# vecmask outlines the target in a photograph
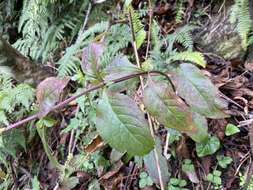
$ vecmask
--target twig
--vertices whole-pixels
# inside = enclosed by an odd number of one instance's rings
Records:
[[[153,11],[152,4],[151,0],[148,0],[149,8],[149,25],[148,36],[147,43],[146,54],[145,58],[147,59],[150,46],[151,40],[152,25]]]
[[[88,6],[88,7],[84,21],[81,31],[81,33],[83,33],[87,24],[88,20],[92,7],[91,1]]]
[[[51,108],[49,112],[62,108],[66,106],[71,102],[82,96],[87,94],[91,92],[99,89],[105,86],[122,82],[130,79],[144,75],[151,74],[158,74],[163,76],[169,81],[172,86],[174,91],[175,91],[175,88],[169,76],[162,72],[158,71],[151,71],[149,72],[142,72],[125,76],[120,78],[115,79],[111,81],[106,82],[102,82],[99,84],[88,89],[84,90],[84,91],[61,102]],[[0,134],[2,134],[4,132],[6,132],[19,127],[20,126],[27,123],[40,118],[40,113],[37,113],[17,122],[8,126],[5,128],[1,128],[0,130]]]
[[[131,9],[129,9],[129,21],[131,29],[132,36],[133,42],[132,41],[135,56],[136,62],[138,67],[141,68],[141,66],[137,49],[136,40],[133,25],[132,17],[131,13]],[[160,165],[159,160],[158,153],[156,147],[154,147],[154,150],[155,160],[157,168],[159,180],[161,190],[165,190],[162,178]],[[153,127],[150,115],[147,112],[147,117],[150,130],[152,136],[155,142],[155,136]],[[142,76],[140,76],[140,81],[142,92],[144,91],[144,85]]]
[[[252,159],[253,160],[253,125],[252,124],[248,125],[249,129],[248,128],[249,132],[248,132],[250,147],[250,153],[251,153],[250,155]],[[248,189],[248,187],[252,178],[253,172],[253,161],[250,164],[249,169],[247,173],[247,175],[244,186],[245,189]]]

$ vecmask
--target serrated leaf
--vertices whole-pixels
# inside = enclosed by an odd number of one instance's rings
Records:
[[[134,155],[142,156],[148,153],[152,150],[154,146],[154,142],[152,137],[148,129],[148,125],[146,119],[145,121],[144,115],[133,100],[127,96],[122,94],[117,93],[113,94],[109,92],[104,91],[102,97],[99,101],[97,108],[96,128],[97,128],[100,135],[110,146],[121,152],[127,151],[129,154]]]
[[[124,77],[129,75],[139,73],[140,71],[140,69],[136,66],[129,62],[129,61],[126,56],[117,56],[112,63],[105,68],[105,73],[106,75],[104,79],[105,82],[108,82],[118,78]],[[110,90],[116,92],[118,91],[127,90],[135,86],[136,82],[138,82],[138,78],[133,78],[117,84],[110,85]]]
[[[158,185],[160,184],[158,171],[156,163],[155,155],[155,151],[153,149],[149,154],[144,157],[144,164],[149,175],[156,184]],[[156,142],[156,148],[155,146],[158,156],[159,164],[161,172],[162,180],[165,187],[167,183],[168,183],[170,175],[169,171],[169,167],[167,161],[163,155],[162,154],[162,149],[160,140],[157,137]]]
[[[226,127],[225,134],[226,136],[230,136],[240,132],[240,129],[236,126],[232,124],[228,124]]]
[[[37,101],[39,105],[40,117],[43,117],[47,115],[52,107],[60,100],[60,97],[69,80],[65,79],[61,79],[54,77],[49,77],[40,83],[37,88],[36,93]]]
[[[195,66],[191,64],[181,64],[178,68],[174,70],[172,77],[173,81],[176,85],[179,96],[185,99],[187,103],[192,109],[194,111],[206,117],[215,119],[227,117],[227,115],[222,111],[226,105],[221,99],[219,95],[218,89],[213,85],[209,78],[203,75],[199,69]]]
[[[206,142],[200,143],[196,143],[196,150],[197,154],[199,157],[203,157],[209,155],[211,155],[217,151],[220,147],[220,142],[218,138],[214,136],[212,137],[210,137]]]
[[[144,91],[144,97],[143,101],[145,106],[150,114],[155,117],[160,123],[165,125],[165,127],[170,128],[176,129],[182,132],[195,133],[197,129],[193,122],[192,114],[191,114],[190,110],[184,102],[178,97],[176,95],[168,84],[167,82],[154,82],[150,77],[147,84],[147,86]]]

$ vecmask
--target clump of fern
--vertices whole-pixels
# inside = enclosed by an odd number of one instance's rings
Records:
[[[81,26],[83,12],[88,4],[87,0],[83,2],[77,1],[72,1],[67,4],[59,1],[46,0],[48,1],[40,0],[25,0],[23,4],[22,12],[20,17],[18,30],[22,34],[22,38],[17,40],[14,45],[18,50],[26,56],[28,56],[37,61],[44,63],[50,58],[53,59],[55,56],[55,52],[63,45],[61,44],[65,41],[67,44],[69,40],[73,39]],[[76,11],[78,6],[78,11]]]
[[[63,76],[71,76],[78,71],[79,66],[80,68],[81,62],[81,58],[76,55],[83,53],[82,52],[84,47],[88,46],[89,43],[95,38],[96,34],[99,34],[106,31],[108,29],[109,23],[107,22],[101,22],[94,25],[82,33],[77,38],[76,42],[66,49],[66,51],[64,55],[57,63],[57,65],[59,65],[58,71],[58,75],[62,77]]]
[[[185,8],[184,6],[185,0],[177,0],[176,3],[176,14],[175,19],[176,23],[181,23],[183,21]]]
[[[233,6],[231,10],[230,18],[230,22],[232,23],[236,23],[236,30],[240,36],[242,41],[242,47],[246,50],[249,45],[250,45],[249,40],[249,35],[252,30],[252,21],[250,17],[249,6],[249,1],[247,0],[235,0],[235,4]]]
[[[194,43],[192,37],[192,33],[191,35],[192,30],[196,28],[195,26],[187,25],[181,28],[180,28],[173,33],[166,36],[163,36],[159,34],[159,27],[154,25],[153,27],[152,38],[154,48],[151,52],[151,57],[157,68],[162,68],[171,63],[177,61],[181,61],[195,63],[205,68],[206,62],[202,53],[195,51],[193,51],[193,45]],[[180,45],[179,48],[178,47],[177,49],[178,45]]]
[[[30,112],[34,99],[34,89],[28,85],[24,84],[20,84],[16,86],[13,85],[12,80],[9,76],[4,75],[0,75],[0,127],[3,127],[7,125],[11,122],[14,122],[22,118]],[[22,147],[25,148],[25,138],[23,133],[19,129],[15,129],[8,133],[0,135],[0,163],[4,163],[6,166],[6,156],[11,154],[14,158],[18,147]]]
[[[9,119],[13,119],[13,121],[18,120],[16,119],[22,118],[27,111],[30,111],[31,105],[33,103],[34,99],[34,89],[28,85],[26,84],[20,84],[16,86],[13,86],[11,80],[8,76],[0,75],[0,82],[1,86],[0,91],[0,127],[2,123],[3,124],[8,125],[9,123]]]

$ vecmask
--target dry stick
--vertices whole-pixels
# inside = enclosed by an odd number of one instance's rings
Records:
[[[252,161],[253,159],[252,159],[248,170],[247,175],[244,186],[244,189],[248,189],[248,187],[251,181],[253,173],[253,161]],[[249,129],[249,133],[248,131],[250,146],[251,158],[253,158],[253,124],[249,124],[251,125],[248,125]]]
[[[129,8],[129,21],[131,29],[132,36],[133,42],[132,41],[135,56],[136,62],[138,67],[141,69],[141,66],[137,49],[136,40],[135,36],[133,23],[132,18],[131,10]],[[159,178],[159,182],[160,184],[161,190],[165,190],[162,178],[160,166],[158,154],[156,147],[154,147],[154,152],[156,164]],[[148,122],[151,134],[155,142],[155,136],[152,123],[151,118],[148,112],[147,114]],[[140,76],[140,80],[142,92],[144,91],[144,87],[143,78],[144,77]]]
[[[66,106],[71,102],[84,95],[108,85],[114,84],[137,77],[144,75],[151,74],[158,74],[163,76],[169,81],[173,88],[174,91],[175,89],[175,88],[169,76],[162,72],[158,71],[151,71],[149,72],[142,72],[125,76],[120,78],[118,78],[108,82],[102,82],[99,84],[90,88],[85,90],[82,92],[63,101],[51,108],[49,112],[62,108]],[[16,128],[22,125],[37,119],[39,119],[41,114],[39,113],[37,113],[17,122],[8,126],[5,128],[1,128],[0,133],[1,134],[4,132],[6,132]]]
[[[148,35],[147,44],[146,53],[146,57],[145,55],[146,59],[147,59],[150,46],[151,40],[152,25],[153,11],[151,0],[148,0],[149,10],[149,26]]]

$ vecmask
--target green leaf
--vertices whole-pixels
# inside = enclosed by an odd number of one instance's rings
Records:
[[[52,165],[52,166],[61,171],[62,171],[63,167],[54,156],[48,143],[47,136],[48,138],[47,131],[46,133],[47,128],[44,126],[40,127],[37,121],[36,126],[36,128],[39,136],[41,140],[44,150],[48,158]]]
[[[140,178],[147,178],[148,176],[149,175],[145,172],[141,172],[140,174]]]
[[[207,181],[213,182],[213,176],[214,178],[213,174],[210,174],[210,172],[207,176]]]
[[[146,185],[146,179],[140,179],[139,183],[139,187],[142,188],[146,187],[147,183]]]
[[[217,170],[214,170],[213,173],[214,176],[221,176],[221,171]]]
[[[194,133],[189,134],[189,135],[194,141],[199,143],[204,142],[209,138],[208,129],[207,121],[206,118],[197,113],[193,113],[193,121],[195,125],[195,126],[197,129],[198,130]]]
[[[128,58],[125,56],[119,56],[115,58],[112,63],[108,65],[105,69],[105,76],[104,81],[108,83],[108,82],[118,78],[124,77],[132,74],[136,74],[140,72],[141,70],[136,66],[129,62]],[[137,81],[138,83],[138,78],[132,78],[134,79],[130,79],[117,84],[110,85],[109,89],[112,91],[116,92],[130,89],[136,86]]]
[[[145,41],[146,37],[146,33],[144,29],[140,30],[136,35],[136,44],[138,50]]]
[[[129,154],[142,156],[148,153],[153,149],[154,145],[154,141],[149,131],[147,122],[144,117],[144,115],[133,100],[127,96],[122,94],[116,93],[115,94],[108,92],[104,91],[102,97],[99,102],[97,108],[96,128],[97,128],[100,135],[110,146],[121,152],[127,151]]]
[[[37,176],[35,176],[32,180],[32,190],[40,190],[40,183]]]
[[[145,106],[150,114],[155,117],[161,123],[165,125],[165,127],[176,129],[182,132],[192,132],[196,131],[196,127],[194,125],[192,116],[190,111],[186,104],[178,97],[176,95],[168,84],[167,82],[156,81],[156,82],[149,78],[147,85],[144,91],[144,97],[143,101]]]
[[[132,2],[132,0],[125,0],[124,7],[128,7]]]
[[[208,156],[206,155],[211,155],[217,151],[220,147],[220,142],[218,138],[214,136],[212,137],[210,137],[206,142],[200,143],[196,143],[196,148],[197,154],[199,157]]]
[[[175,69],[172,75],[173,82],[174,82],[177,88],[178,94],[183,98],[184,98],[187,103],[192,109],[194,111],[206,117],[215,119],[227,117],[227,115],[222,111],[226,106],[224,102],[219,98],[219,92],[217,88],[213,85],[209,78],[203,75],[199,69],[195,66],[191,64],[180,64],[180,66]]]
[[[144,164],[147,171],[149,175],[152,179],[157,185],[160,185],[159,176],[156,161],[155,156],[155,152],[153,149],[149,154],[144,157]],[[169,170],[169,166],[166,159],[165,158],[162,154],[162,148],[160,140],[157,137],[156,139],[156,150],[159,162],[160,169],[163,183],[164,183],[165,186],[168,183],[170,175]]]
[[[219,166],[225,169],[226,167],[227,169],[227,167],[233,160],[231,157],[218,155],[216,158],[217,158]]]
[[[240,132],[240,129],[236,126],[232,124],[228,124],[226,127],[225,134],[226,136],[230,136]]]
[[[192,114],[188,106],[175,94],[172,89],[167,82],[158,81],[154,82],[150,77],[147,84],[147,86],[144,91],[144,97],[143,101],[149,113],[153,116],[161,123],[165,125],[165,127],[175,129],[179,131],[187,133],[191,138],[197,142],[201,142],[206,139],[207,139],[208,135],[207,130],[207,126],[206,122],[204,118],[197,114]]]
[[[49,117],[46,117],[41,119],[36,123],[36,126],[40,128],[45,127],[49,127],[49,128],[54,126],[56,122],[57,121]]]
[[[204,57],[202,53],[198,52],[184,51],[186,52],[182,52],[176,53],[177,54],[171,56],[167,61],[169,62],[178,61],[189,61],[197,64],[198,65],[202,66],[204,69],[206,66],[206,62]]]

